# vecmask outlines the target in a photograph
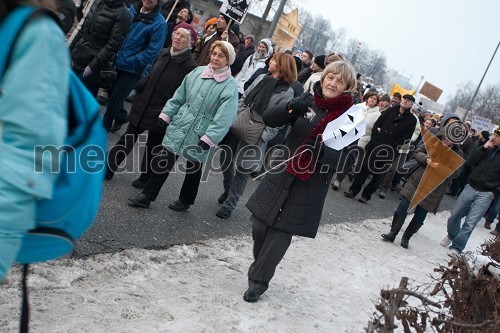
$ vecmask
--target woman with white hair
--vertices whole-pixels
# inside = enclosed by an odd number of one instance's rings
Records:
[[[278,127],[288,124],[292,126],[286,145],[287,151],[294,156],[287,162],[286,167],[269,173],[264,177],[248,202],[247,207],[251,213],[254,260],[248,271],[248,290],[243,294],[243,299],[248,302],[256,302],[267,289],[277,267],[291,243],[292,235],[314,238],[317,233],[328,188],[340,158],[342,152],[323,145],[322,136],[327,124],[344,114],[353,105],[351,92],[356,90],[356,80],[353,66],[343,61],[336,61],[326,67],[319,82],[314,85],[314,96],[305,92],[301,97],[266,109],[263,115],[264,122],[267,126]]]

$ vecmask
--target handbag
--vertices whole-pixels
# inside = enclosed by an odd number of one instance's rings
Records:
[[[115,69],[113,68],[105,68],[100,71],[100,75],[99,79],[100,81],[100,87],[101,87],[108,90],[112,88],[114,85],[117,79],[117,73]]]
[[[251,145],[255,145],[260,138],[266,126],[262,121],[255,119],[252,115],[251,108],[247,105],[244,110],[239,114],[231,126],[230,131],[238,138],[244,142]]]
[[[411,176],[418,168],[420,165],[420,164],[414,157],[411,158],[403,164],[399,171],[402,177],[407,178]]]

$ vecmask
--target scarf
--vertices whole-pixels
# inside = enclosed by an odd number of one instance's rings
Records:
[[[313,155],[309,145],[306,146],[306,142],[313,140],[316,141],[314,145],[322,144],[322,140],[321,136],[326,128],[327,124],[339,117],[351,107],[353,103],[351,94],[343,94],[337,97],[329,99],[323,97],[320,91],[315,91],[315,95],[313,97],[315,105],[321,109],[328,111],[327,115],[320,121],[297,150],[294,157],[287,163],[286,171],[294,175],[299,179],[304,181],[309,179],[314,172],[316,165],[317,159],[313,160]]]
[[[211,64],[208,64],[203,70],[200,76],[203,79],[209,79],[211,78],[220,83],[231,77],[231,73],[229,65],[221,69],[214,70]]]
[[[171,56],[176,56],[190,49],[189,47],[187,48],[182,49],[179,51],[174,51],[172,46],[171,48],[170,46],[170,52]]]
[[[251,106],[251,109],[261,115],[262,115],[267,108],[270,100],[272,96],[275,92],[283,90],[287,90],[290,86],[288,82],[275,79],[272,75],[268,74],[263,77],[263,78],[247,95],[244,100],[245,105]]]

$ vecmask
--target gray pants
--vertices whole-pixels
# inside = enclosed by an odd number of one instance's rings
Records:
[[[248,272],[249,287],[261,295],[268,289],[269,283],[274,275],[276,268],[284,256],[291,242],[292,234],[277,230],[268,226],[263,222],[259,220],[252,215],[251,219],[253,227],[252,234],[254,242],[253,253],[254,257],[254,261],[251,265]]]
[[[228,196],[223,205],[223,207],[227,208],[228,210],[233,211],[240,198],[244,192],[247,183],[250,176],[250,171],[241,170],[237,167],[230,170],[234,174],[228,190]],[[226,192],[226,179],[230,176],[224,175],[224,187]],[[229,170],[224,172],[229,174]]]

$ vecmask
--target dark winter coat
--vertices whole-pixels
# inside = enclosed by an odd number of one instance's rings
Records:
[[[70,31],[73,25],[75,18],[77,9],[75,4],[73,0],[57,0],[57,13],[59,18],[60,18],[62,30],[66,35]]]
[[[482,146],[472,152],[467,163],[468,166],[472,167],[472,171],[469,179],[469,183],[475,190],[483,192],[492,192],[496,195],[500,195],[500,148],[489,148],[487,149]]]
[[[400,192],[401,195],[405,197],[410,202],[417,190],[417,189],[425,171],[427,164],[426,160],[429,156],[426,148],[423,142],[421,142],[415,151],[413,157],[421,164],[412,174],[408,179]],[[447,183],[458,175],[460,169],[457,169],[448,179],[435,188],[423,201],[417,205],[429,212],[436,213],[439,208],[442,199],[447,189]],[[457,145],[453,145],[451,150],[463,157],[463,153]],[[441,171],[448,173],[449,169],[441,165],[434,169],[438,172]],[[433,162],[441,162],[438,160],[433,160]],[[429,185],[434,186],[434,184],[430,184]]]
[[[70,47],[72,60],[76,65],[76,67],[83,69],[88,65],[94,72],[105,67],[111,67],[113,63],[114,58],[121,46],[129,29],[131,21],[131,17],[125,5],[123,0],[104,0],[102,1],[96,1],[90,10],[81,28],[75,37]]]
[[[210,49],[212,44],[216,41],[220,41],[223,30],[217,30],[217,32],[210,36],[206,37],[200,41],[193,52],[193,57],[196,63],[200,66],[208,65],[210,62],[210,53],[211,55]],[[234,48],[236,55],[239,51],[240,43],[239,37],[233,32],[229,29],[228,41]]]
[[[234,62],[231,66],[231,72],[234,78],[239,72],[240,72],[246,59],[250,56],[255,53],[255,46],[252,44],[247,48],[241,46],[241,43],[240,46],[240,50],[237,54]]]
[[[137,89],[140,93],[135,98],[129,116],[130,123],[136,127],[146,130],[156,130],[159,115],[166,103],[174,94],[176,90],[181,84],[185,76],[197,66],[192,57],[191,51],[189,49],[173,57],[170,53],[170,49],[163,49],[158,59],[149,75],[143,80],[139,82]]]
[[[396,150],[398,146],[403,145],[405,141],[410,140],[414,132],[417,120],[408,108],[402,115],[400,112],[400,106],[395,106],[389,108],[383,112],[373,125],[371,138],[366,146],[366,150],[370,151],[374,148],[381,145],[388,145]],[[378,128],[382,129],[379,131],[376,129]]]
[[[257,219],[264,222],[269,226],[288,233],[312,238],[316,236],[322,214],[324,202],[329,189],[329,185],[340,158],[341,152],[324,146],[324,154],[319,158],[314,172],[309,179],[302,181],[282,168],[281,170],[269,173],[263,178],[258,187],[249,200],[246,206]],[[317,115],[310,121],[305,118],[298,118],[294,120],[290,115],[287,107],[288,103],[282,103],[265,111],[263,118],[266,125],[273,127],[279,127],[291,122],[293,123],[286,145],[290,153],[294,153],[320,121],[327,115],[327,111],[321,109],[314,104],[313,108]]]

